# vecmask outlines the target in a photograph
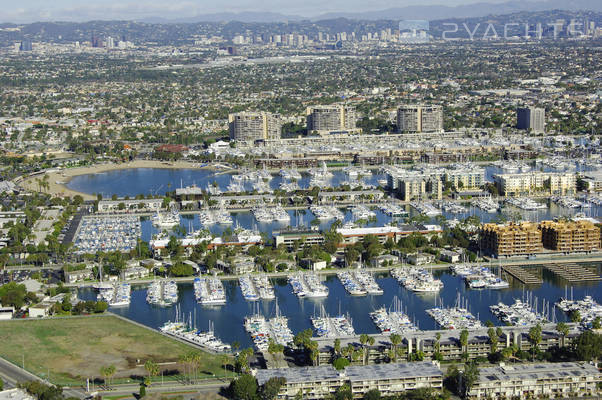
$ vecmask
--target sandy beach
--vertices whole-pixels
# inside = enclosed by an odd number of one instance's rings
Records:
[[[53,195],[68,196],[81,195],[86,200],[95,200],[95,196],[70,189],[66,186],[73,177],[82,175],[98,173],[122,169],[139,168],[187,169],[198,169],[200,164],[196,162],[182,161],[166,162],[154,160],[137,160],[127,163],[109,163],[97,164],[92,166],[62,169],[47,172],[49,188],[44,191]],[[38,175],[27,177],[18,184],[24,188],[31,191],[40,191],[36,179],[42,179],[44,174],[38,174]]]

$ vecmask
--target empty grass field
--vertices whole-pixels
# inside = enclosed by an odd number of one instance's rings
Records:
[[[161,364],[162,371],[184,370],[178,363],[179,357],[189,352],[198,350],[148,329],[136,325],[114,316],[94,316],[92,317],[74,317],[54,319],[0,321],[0,356],[20,366],[24,359],[25,369],[44,378],[50,370],[50,380],[55,383],[65,385],[80,385],[87,379],[101,378],[100,371],[101,367],[112,365],[117,369],[113,379],[114,383],[131,376],[142,376],[146,374],[143,365],[148,359]],[[205,353],[198,370],[199,377],[224,374],[218,356]]]

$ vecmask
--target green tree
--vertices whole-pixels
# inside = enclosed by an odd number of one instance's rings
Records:
[[[272,400],[276,398],[282,386],[286,384],[286,379],[282,377],[272,377],[266,381],[261,390],[260,396],[262,400]]]
[[[570,316],[571,322],[576,323],[582,322],[581,321],[581,315],[579,311],[580,310],[573,310],[570,314]]]
[[[530,328],[528,333],[529,339],[532,345],[532,349],[531,347],[533,357],[534,359],[536,351],[538,350],[538,346],[542,339],[542,328],[540,324],[539,323],[535,326]]]
[[[151,360],[147,360],[144,365],[145,370],[147,371],[148,385],[150,385],[152,377],[157,376],[159,373],[159,365]]]
[[[469,333],[466,329],[464,329],[460,332],[460,336],[459,338],[462,352],[465,353],[469,352],[468,351],[468,347],[467,349]]]
[[[464,395],[466,395],[472,388],[479,378],[479,370],[475,362],[469,362],[471,363],[466,363],[464,367],[464,371],[462,375],[462,380]]]
[[[363,399],[364,400],[380,400],[381,398],[381,394],[379,390],[377,389],[371,389],[364,394]]]
[[[490,342],[490,352],[493,354],[497,352],[498,343],[499,339],[497,335],[496,330],[492,327],[491,327],[487,330]]]
[[[333,362],[333,367],[338,370],[343,370],[346,366],[350,365],[350,361],[347,358],[343,357],[337,357]]]
[[[590,330],[586,330],[574,339],[573,346],[576,357],[580,360],[589,361],[596,361],[602,358],[602,335],[597,334]]]
[[[343,385],[337,389],[334,395],[334,400],[353,400],[353,396],[352,393],[351,388],[349,385],[345,384]]]
[[[557,322],[556,329],[559,334],[560,334],[561,338],[560,346],[563,347],[565,346],[565,339],[569,332],[569,328],[567,324],[563,322],[559,322],[558,324]]]
[[[257,396],[257,383],[255,379],[252,375],[248,374],[244,374],[239,377],[231,382],[230,389],[231,394],[235,399],[246,400],[255,400]]]

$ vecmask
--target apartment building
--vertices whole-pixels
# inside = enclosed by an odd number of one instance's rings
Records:
[[[545,109],[541,108],[530,107],[528,108],[517,108],[517,129],[525,130],[529,130],[535,133],[543,133],[545,130]]]
[[[560,363],[537,363],[505,365],[503,363],[497,366],[481,368],[478,380],[466,395],[470,399],[483,399],[498,398],[516,399],[539,398],[568,398],[597,396],[601,391],[597,388],[602,380],[602,374],[596,366],[588,363],[578,362],[564,362]]]
[[[259,140],[267,140],[280,139],[282,123],[280,114],[274,114],[263,112],[241,112],[229,115],[229,135],[231,140],[246,142],[253,142]]]
[[[421,351],[426,359],[432,359],[438,344],[439,352],[445,361],[462,360],[464,352],[468,354],[469,359],[487,356],[491,351],[491,341],[487,332],[488,328],[478,328],[480,329],[469,330],[469,334],[466,347],[462,347],[460,340],[460,330],[416,331],[403,334],[401,343],[396,346],[398,363],[405,360],[409,354]],[[499,350],[516,345],[520,350],[529,351],[532,345],[529,339],[529,326],[502,326],[497,346]],[[569,334],[564,338],[556,330],[556,324],[543,324],[542,329],[542,339],[538,346],[541,351],[556,347],[570,346],[573,341],[580,333],[579,329],[577,324],[569,324],[570,328]],[[368,364],[379,364],[391,362],[390,357],[390,351],[394,346],[391,342],[389,335],[377,334],[373,336],[376,344],[366,347],[367,352],[366,359]],[[322,365],[330,363],[339,356],[334,349],[334,339],[324,337],[315,339],[318,344],[318,364]],[[359,349],[363,347],[358,337],[340,338],[340,347],[344,348],[351,344],[355,348]],[[364,362],[358,359],[358,363]]]
[[[426,133],[443,132],[443,118],[441,106],[435,105],[431,106],[419,105],[401,105],[397,111],[397,125],[400,133]]]
[[[443,182],[437,176],[432,176],[427,178],[409,177],[400,178],[396,185],[399,198],[404,201],[421,200],[433,199],[438,200],[442,199],[443,187]]]
[[[442,389],[443,374],[438,365],[430,361],[421,362],[383,364],[362,366],[347,366],[343,371],[338,371],[330,365],[299,368],[285,368],[265,370],[256,370],[255,375],[259,386],[264,385],[272,377],[282,377],[286,380],[276,398],[283,400],[296,398],[301,392],[303,399],[314,400],[327,398],[336,392],[338,388],[345,384],[349,385],[354,398],[362,398],[369,390],[378,389],[382,395],[387,396],[399,395],[409,390],[420,388],[427,388]]]
[[[584,220],[578,221],[557,222],[549,221],[544,221],[540,223],[540,228],[542,232],[542,236],[543,246],[548,249],[563,252],[587,252],[601,249],[600,236],[600,229],[591,222]]]
[[[506,225],[501,225],[490,223],[482,225],[480,231],[480,246],[482,251],[486,253],[501,256],[526,255],[539,253],[543,251],[542,238],[542,233],[537,224],[529,222],[525,222],[518,224],[511,223]]]
[[[469,190],[475,190],[481,188],[485,183],[485,169],[480,167],[472,167],[474,168],[450,169],[446,170],[444,177],[445,181],[451,182],[456,189]]]
[[[521,196],[530,195],[536,193],[545,193],[551,195],[558,195],[562,196],[575,194],[576,190],[576,177],[574,173],[548,173],[536,171],[536,172],[505,174],[499,174],[494,176],[494,180],[500,194],[507,196]]]
[[[356,124],[357,122],[357,115],[354,107],[347,105],[319,105],[306,108],[307,128],[309,132],[313,132],[321,134],[329,134],[332,132],[357,132]]]

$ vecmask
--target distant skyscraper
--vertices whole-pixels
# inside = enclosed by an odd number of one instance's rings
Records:
[[[545,132],[545,109],[541,108],[530,107],[528,108],[517,108],[517,128],[524,130],[530,130],[537,133],[541,133]]]
[[[229,115],[229,131],[230,139],[238,141],[253,142],[257,140],[279,139],[281,135],[281,129],[282,123],[280,115],[263,112],[242,112]]]
[[[355,108],[347,105],[322,105],[308,107],[306,111],[307,123],[307,127],[308,131],[326,132],[341,131],[349,131],[356,130],[356,126],[357,118]]]
[[[32,51],[32,42],[29,40],[23,40],[20,45],[19,50],[22,51]]]
[[[397,113],[397,123],[399,132],[421,133],[422,132],[428,133],[443,132],[443,118],[441,106],[435,105],[431,106],[417,105],[403,105],[398,108]]]

